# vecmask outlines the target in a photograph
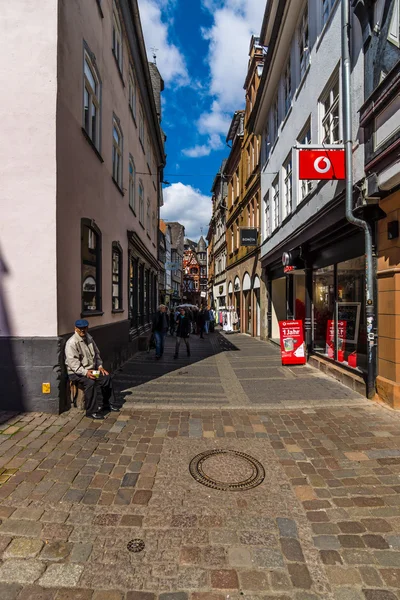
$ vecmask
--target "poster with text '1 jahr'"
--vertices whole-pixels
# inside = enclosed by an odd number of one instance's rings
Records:
[[[280,335],[281,353],[282,365],[291,365],[306,364],[306,359],[304,345],[303,322],[294,320],[292,321],[279,321]]]

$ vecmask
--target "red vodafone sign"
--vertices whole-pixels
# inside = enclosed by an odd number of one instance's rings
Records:
[[[345,179],[345,152],[342,148],[337,150],[325,149],[311,150],[301,149],[299,152],[299,180],[334,180]]]
[[[304,345],[303,322],[299,320],[294,320],[290,321],[279,321],[282,365],[287,365],[306,364],[306,358]]]

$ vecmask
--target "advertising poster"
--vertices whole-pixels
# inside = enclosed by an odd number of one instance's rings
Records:
[[[330,354],[329,349],[334,349],[335,329],[335,320],[327,320],[326,343],[326,354]],[[345,349],[347,330],[347,321],[341,320],[338,323],[338,351],[344,351]]]
[[[294,365],[305,364],[306,360],[304,344],[303,322],[298,320],[291,321],[279,321],[282,365]]]

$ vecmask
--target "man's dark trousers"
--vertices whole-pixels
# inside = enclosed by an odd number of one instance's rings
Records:
[[[103,409],[107,409],[111,406],[115,405],[114,395],[112,385],[112,380],[110,375],[100,375],[98,379],[91,379],[85,376],[70,374],[68,378],[83,388],[85,401],[86,416],[90,416]]]

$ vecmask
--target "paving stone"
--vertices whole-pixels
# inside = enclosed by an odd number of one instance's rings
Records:
[[[284,568],[285,565],[282,554],[278,549],[260,548],[255,548],[252,552],[254,564],[255,566],[269,569]]]
[[[295,562],[305,562],[303,552],[300,544],[297,539],[289,538],[281,538],[280,542],[283,554],[287,560]]]
[[[28,586],[23,589],[19,595],[18,600],[54,600],[56,594],[56,590],[47,590],[41,587],[35,586]]]
[[[159,600],[187,600],[188,598],[188,594],[184,592],[177,592],[173,593],[164,593],[159,595]],[[145,598],[142,600],[152,600],[149,598]],[[129,600],[131,599],[126,599]],[[141,600],[143,599],[138,599]]]
[[[106,591],[95,591],[92,600],[123,600],[124,596],[121,592],[108,590]],[[126,595],[126,600],[130,600],[129,594],[142,593],[140,592],[128,592],[127,597]],[[153,594],[150,594],[151,598],[148,600],[152,600],[154,596]],[[135,600],[135,598],[133,595],[132,599]]]
[[[180,564],[192,565],[191,564],[195,565],[200,563],[201,552],[200,548],[194,547],[182,547],[180,554]]]
[[[12,519],[25,520],[31,520],[35,521],[39,521],[44,512],[44,508],[33,508],[27,507],[29,508],[19,508],[14,512],[12,514],[10,518]]]
[[[83,571],[83,566],[72,564],[51,564],[47,569],[45,573],[41,578],[39,582],[43,587],[71,587],[76,586]]]
[[[22,520],[7,520],[2,523],[0,527],[0,534],[8,534],[14,536],[20,536],[36,538],[39,537],[42,530],[42,524],[38,522],[34,521]]]
[[[0,583],[0,596],[1,600],[16,600],[18,595],[22,588],[19,584]]]
[[[296,522],[290,519],[279,517],[276,520],[279,529],[279,533],[281,537],[298,538],[298,532]]]
[[[386,549],[390,548],[388,543],[382,536],[374,534],[367,534],[362,536],[362,538],[367,547],[377,549]]]
[[[123,478],[122,480],[121,487],[135,487],[139,476],[138,473],[126,473]]]
[[[270,584],[272,589],[280,591],[283,590],[288,590],[292,588],[290,580],[286,573],[282,570],[277,570],[275,571],[270,571]]]
[[[0,567],[0,582],[12,582],[25,584],[26,583],[30,584],[35,582],[42,574],[45,568],[42,562],[34,559],[8,559]]]
[[[239,585],[237,572],[233,570],[216,570],[211,572],[211,587],[218,589],[238,589]]]
[[[332,550],[321,550],[320,552],[320,556],[323,563],[327,565],[332,565],[341,564],[344,562],[343,561],[340,554],[336,551]]]
[[[73,544],[65,542],[58,541],[47,543],[43,549],[40,558],[47,561],[58,562],[66,559],[69,555],[73,546]]]
[[[366,526],[359,522],[349,521],[347,522],[339,522],[338,525],[342,533],[349,534],[355,534],[362,533],[366,531]]]
[[[332,584],[337,585],[350,585],[357,584],[361,583],[361,578],[358,569],[354,568],[345,568],[338,566],[326,566],[325,569],[329,580]]]
[[[233,567],[238,567],[242,568],[251,566],[252,564],[251,554],[249,549],[245,547],[241,546],[234,546],[228,549],[228,560],[229,564]]]
[[[327,550],[334,550],[340,548],[340,544],[337,536],[329,535],[322,535],[320,536],[313,537],[313,541],[315,546],[320,549]]]
[[[366,567],[361,566],[359,569],[364,585],[365,584],[371,587],[380,587],[384,584],[376,568],[370,566]]]
[[[123,515],[121,519],[120,524],[121,526],[132,527],[142,527],[143,520],[143,516],[137,515]]]
[[[129,591],[126,596],[126,600],[155,600],[156,596],[154,593],[137,591]],[[186,600],[187,596],[188,595],[183,593],[182,596],[181,600]],[[174,594],[164,594],[164,596],[169,595],[167,596],[171,596]],[[108,598],[104,597],[104,600],[108,600]],[[169,600],[173,600],[171,597],[170,599],[166,599]],[[180,600],[178,597],[176,600]],[[185,596],[185,598],[182,597]]]
[[[307,567],[303,564],[289,563],[288,568],[289,574],[293,585],[295,588],[299,588],[310,589],[312,585],[312,581]]]
[[[340,588],[336,588],[334,592],[334,600],[365,600],[365,596],[361,592],[353,587],[351,588],[342,587]]]
[[[394,551],[383,550],[381,551],[375,551],[374,554],[377,563],[383,566],[394,567],[398,567],[400,564],[400,552]]]
[[[269,583],[268,576],[267,572],[263,571],[251,570],[248,571],[244,570],[239,571],[240,590],[259,591],[266,591],[269,587]]]
[[[365,544],[363,540],[360,536],[352,535],[339,535],[338,538],[339,541],[341,546],[345,548],[361,548],[365,547]]]
[[[365,595],[365,600],[397,600],[397,596],[393,593],[390,591],[383,589],[363,589],[364,597]]]
[[[396,588],[400,588],[400,565],[398,565],[399,568],[384,569],[380,569],[379,573],[388,587]]]
[[[220,594],[209,592],[196,592],[191,595],[191,600],[225,600],[225,597],[226,598],[224,594]]]
[[[43,546],[43,541],[29,538],[15,538],[7,548],[3,556],[5,558],[35,558],[40,552]]]
[[[75,563],[82,563],[86,562],[89,558],[91,554],[93,546],[89,543],[74,543],[69,557],[69,561]]]
[[[74,588],[65,589],[57,590],[55,600],[93,600],[93,590],[82,589]],[[107,598],[107,600],[114,600],[112,594],[114,593],[112,592]],[[120,597],[118,600],[122,599]]]
[[[384,533],[392,531],[392,527],[391,527],[390,523],[383,519],[375,518],[364,518],[360,520],[364,526],[370,531],[374,533]]]

